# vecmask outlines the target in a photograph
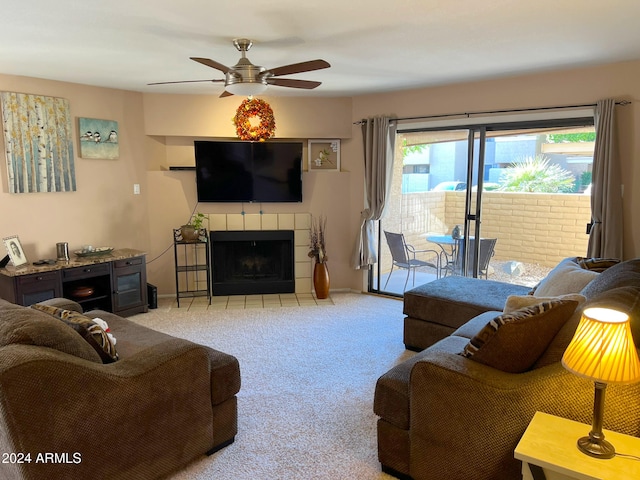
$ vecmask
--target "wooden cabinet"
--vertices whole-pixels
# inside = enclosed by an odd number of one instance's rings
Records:
[[[99,309],[125,316],[148,311],[146,280],[146,266],[144,253],[130,249],[114,250],[111,255],[100,258],[79,259],[63,264],[39,267],[29,267],[22,269],[0,269],[0,297],[14,303],[26,306],[55,297],[64,297],[78,302],[85,311]]]
[[[146,283],[146,269],[145,260],[143,256],[136,257],[112,262],[112,275],[111,277],[113,292],[112,302],[113,312],[123,316],[127,316],[135,313],[148,312],[148,307]]]
[[[62,277],[63,287],[63,296],[79,303],[85,311],[97,309],[112,311],[110,276],[111,278],[111,267],[110,263],[101,263],[65,269],[60,271]]]
[[[7,280],[2,282],[1,296],[11,302],[22,305],[29,305],[52,298],[63,296],[62,282],[58,272],[44,272],[24,277],[17,277],[14,283],[11,278],[4,277],[0,280]]]

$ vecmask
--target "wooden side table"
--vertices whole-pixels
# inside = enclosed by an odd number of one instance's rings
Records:
[[[515,450],[515,458],[522,461],[523,480],[536,480],[529,465],[541,467],[545,480],[611,480],[640,479],[640,439],[620,433],[604,430],[605,436],[614,446],[617,453],[634,456],[634,458],[618,455],[611,459],[596,459],[579,451],[576,444],[578,438],[587,435],[592,426],[540,412],[537,412],[525,432]]]

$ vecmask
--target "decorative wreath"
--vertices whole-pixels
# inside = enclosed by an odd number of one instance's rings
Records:
[[[276,126],[272,109],[266,101],[259,99],[252,98],[250,99],[245,99],[239,106],[233,119],[236,129],[237,136],[243,140],[254,140],[263,141],[268,139],[273,136]],[[255,116],[259,117],[261,123],[257,126],[251,126],[250,119]]]

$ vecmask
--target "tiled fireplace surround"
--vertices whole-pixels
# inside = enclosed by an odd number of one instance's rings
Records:
[[[312,264],[313,260],[308,257],[309,247],[309,235],[312,216],[308,213],[289,213],[271,214],[207,214],[209,221],[209,231],[240,231],[263,230],[294,230],[295,286],[295,293],[310,293],[312,289]]]

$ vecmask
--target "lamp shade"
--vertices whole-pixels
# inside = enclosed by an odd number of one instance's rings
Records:
[[[640,379],[640,363],[631,332],[628,315],[612,309],[604,308],[588,308],[583,311],[581,320],[572,339],[563,356],[562,361],[563,366],[573,373],[597,382],[622,384],[635,382]]]

